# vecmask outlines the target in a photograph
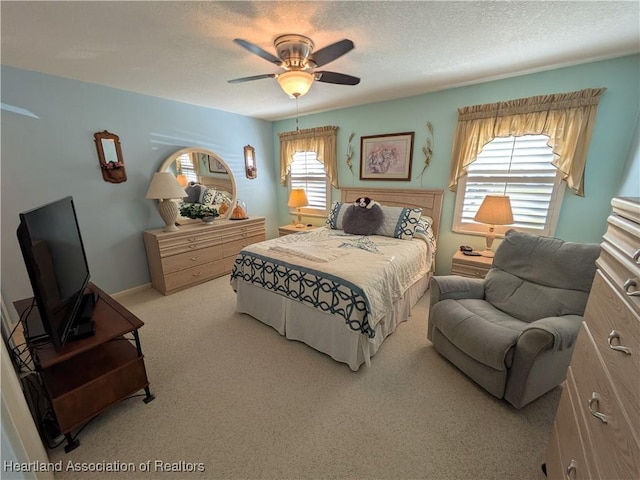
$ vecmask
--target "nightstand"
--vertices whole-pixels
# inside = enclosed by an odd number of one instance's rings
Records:
[[[460,250],[454,254],[452,261],[452,269],[451,274],[474,278],[484,278],[492,266],[493,258],[489,257],[464,255]]]
[[[304,232],[312,230],[319,228],[319,226],[310,226],[304,225],[306,226],[298,228],[292,224],[288,224],[279,227],[279,236],[283,236],[295,233]]]

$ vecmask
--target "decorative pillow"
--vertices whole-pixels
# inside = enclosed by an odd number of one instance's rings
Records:
[[[375,234],[403,239],[411,240],[422,213],[422,209],[417,208],[382,206],[383,216],[383,223]]]
[[[433,221],[432,217],[426,216],[421,216],[418,221],[413,236],[415,237],[419,235],[422,238],[426,240],[433,237],[433,232],[431,228]]]
[[[325,223],[329,228],[334,229],[343,229],[343,221],[345,212],[347,208],[350,204],[346,204],[342,202],[333,202],[329,215]]]
[[[202,202],[200,203],[207,205],[212,205],[213,203],[214,198],[217,192],[218,191],[214,188],[206,188],[203,196],[202,197]]]
[[[231,203],[231,199],[223,193],[215,188],[206,188],[206,189],[202,197],[202,203],[206,205],[211,205],[216,206],[220,205],[224,203]]]
[[[363,197],[356,200],[353,205],[348,206],[345,210],[343,221],[343,229],[345,233],[357,235],[371,235],[375,233],[381,225],[383,220],[383,214],[381,206],[367,197]]]
[[[184,197],[183,201],[186,203],[200,203],[201,195],[203,186],[192,182],[190,182],[185,188],[185,192],[187,193],[187,197]]]

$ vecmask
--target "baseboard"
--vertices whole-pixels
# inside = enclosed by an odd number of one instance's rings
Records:
[[[111,297],[116,298],[126,295],[134,293],[142,292],[143,291],[152,288],[151,283],[147,283],[139,286],[134,287],[112,294],[111,293]]]

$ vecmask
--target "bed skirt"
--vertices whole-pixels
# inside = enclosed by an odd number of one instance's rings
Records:
[[[397,300],[389,314],[380,320],[375,329],[375,337],[371,339],[359,332],[351,330],[346,326],[343,318],[322,312],[299,302],[237,279],[237,312],[248,314],[273,328],[288,339],[300,341],[330,356],[336,361],[348,364],[352,371],[357,371],[363,363],[370,365],[370,358],[377,352],[385,338],[394,331],[399,324],[407,320],[414,306],[427,290],[431,273],[413,284],[401,299]]]

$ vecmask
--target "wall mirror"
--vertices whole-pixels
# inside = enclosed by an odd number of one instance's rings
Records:
[[[101,169],[104,180],[111,183],[120,183],[126,181],[126,172],[120,142],[118,136],[105,130],[94,134],[94,140],[97,148],[99,164]]]
[[[236,201],[236,183],[232,171],[223,159],[213,152],[202,148],[184,148],[170,155],[159,168],[159,172],[172,172],[190,196],[176,202],[199,203],[216,205],[220,213],[220,218],[226,218],[230,213],[232,208]],[[177,221],[178,225],[201,221],[179,216]],[[191,188],[193,184],[197,184],[196,188]]]

